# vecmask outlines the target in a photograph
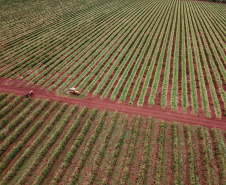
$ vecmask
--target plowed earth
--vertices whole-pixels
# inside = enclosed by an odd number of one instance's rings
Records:
[[[195,115],[191,115],[179,113],[171,111],[166,111],[162,109],[158,110],[154,110],[150,107],[142,107],[132,106],[114,101],[110,101],[109,98],[102,100],[97,96],[93,97],[88,94],[84,99],[80,99],[72,97],[64,96],[59,95],[52,92],[48,92],[42,89],[38,86],[32,86],[20,85],[20,83],[15,81],[16,80],[11,80],[0,78],[0,92],[4,92],[13,93],[19,95],[23,95],[32,89],[34,90],[35,94],[33,98],[49,99],[50,100],[62,102],[70,104],[77,104],[81,106],[86,106],[90,108],[106,109],[110,111],[114,111],[116,110],[120,112],[132,115],[140,115],[146,117],[152,116],[152,118],[164,120],[164,121],[175,122],[173,121],[184,123],[203,126],[210,128],[216,127],[226,131],[226,117],[223,115],[221,119],[213,118],[204,118],[203,116]]]

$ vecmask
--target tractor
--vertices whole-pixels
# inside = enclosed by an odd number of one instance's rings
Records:
[[[76,96],[80,95],[80,92],[78,91],[74,88],[70,88],[70,91],[65,92],[68,94],[76,95]]]
[[[33,96],[31,95],[35,95],[34,94],[33,90],[30,91],[23,97],[27,98]]]

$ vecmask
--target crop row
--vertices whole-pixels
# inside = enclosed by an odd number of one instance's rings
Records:
[[[174,1],[165,3],[164,1],[150,1],[144,0],[140,1],[130,0],[122,3],[116,0],[111,0],[105,3],[100,0],[96,2],[94,6],[75,13],[70,12],[59,15],[60,21],[56,22],[54,18],[46,18],[47,29],[43,23],[41,29],[15,38],[17,44],[13,44],[13,37],[9,42],[2,57],[3,61],[0,65],[0,75],[6,78],[18,78],[26,81],[30,84],[37,83],[50,91],[55,90],[62,95],[68,87],[75,86],[86,95],[87,93],[95,95],[100,94],[102,98],[110,97],[112,101],[117,100],[124,103],[128,98],[131,106],[134,102],[139,106],[144,106],[147,102],[148,106],[160,105],[164,110],[167,106],[176,111],[181,104],[186,111],[191,111],[195,114],[201,112],[203,106],[205,116],[211,117],[215,114],[220,119],[224,112],[224,100],[226,76],[226,69],[225,64],[226,60],[225,43],[225,24],[211,15],[221,6],[210,7],[203,3]],[[4,107],[4,101],[0,104]]]
[[[221,183],[225,182],[225,160],[224,162],[226,148],[224,131],[215,128],[213,129],[177,123],[162,122],[151,118],[147,119],[137,116],[124,115],[116,111],[114,114],[106,111],[91,110],[86,107],[72,106],[47,100],[26,99],[26,102],[19,102],[17,106],[9,111],[6,116],[21,109],[25,108],[25,111],[8,118],[10,124],[12,120],[17,120],[32,107],[26,119],[17,125],[16,124],[14,129],[9,131],[1,144],[1,151],[0,170],[1,184],[13,184],[17,181],[20,184],[31,183],[37,184],[44,183],[56,184],[61,183],[78,183],[87,178],[87,184],[104,184],[119,183],[124,184],[129,182],[133,182],[137,184],[162,183],[170,183],[174,184],[188,182],[192,185],[201,180],[207,184],[211,184],[215,182]],[[20,96],[14,96],[14,100],[20,99]],[[166,174],[173,176],[166,180]],[[4,94],[5,98],[11,94]],[[135,178],[130,174],[137,174]],[[10,127],[6,123],[5,128]],[[0,121],[6,118],[4,116]]]

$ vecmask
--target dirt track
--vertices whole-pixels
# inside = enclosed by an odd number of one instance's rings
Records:
[[[175,112],[167,112],[163,110],[154,110],[148,107],[142,107],[130,106],[125,104],[109,101],[102,100],[98,97],[94,97],[88,96],[83,99],[78,99],[70,97],[57,95],[50,92],[47,92],[36,86],[37,87],[32,87],[35,93],[34,98],[39,98],[43,99],[56,100],[60,102],[64,102],[70,104],[77,104],[81,106],[86,106],[90,108],[96,107],[99,109],[106,109],[110,111],[117,111],[133,115],[140,115],[146,117],[151,116],[154,118],[172,122],[174,121],[178,122],[191,124],[204,126],[209,128],[216,127],[221,129],[226,130],[226,122],[225,117],[221,119],[215,119],[199,117],[194,115],[188,115]],[[18,95],[23,95],[32,88],[31,87],[17,86],[17,84],[10,85],[10,84],[7,80],[0,78],[0,91],[5,92],[14,93]]]

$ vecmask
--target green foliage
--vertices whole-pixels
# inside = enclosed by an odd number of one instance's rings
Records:
[[[139,116],[138,115],[134,128],[133,133],[131,137],[131,141],[130,142],[128,151],[126,159],[124,169],[123,167],[122,177],[120,181],[120,184],[126,184],[127,178],[128,180],[129,172],[129,168],[132,162],[134,156],[135,146],[139,130],[140,121],[141,117]]]
[[[75,171],[74,171],[70,180],[70,185],[75,184],[79,177],[81,169],[83,168],[84,164],[84,163],[86,160],[92,148],[92,147],[96,140],[102,128],[104,121],[104,119],[107,114],[107,110],[104,110],[95,129],[93,134],[89,140],[84,151],[83,150],[83,155],[78,164],[78,167],[76,167]]]

